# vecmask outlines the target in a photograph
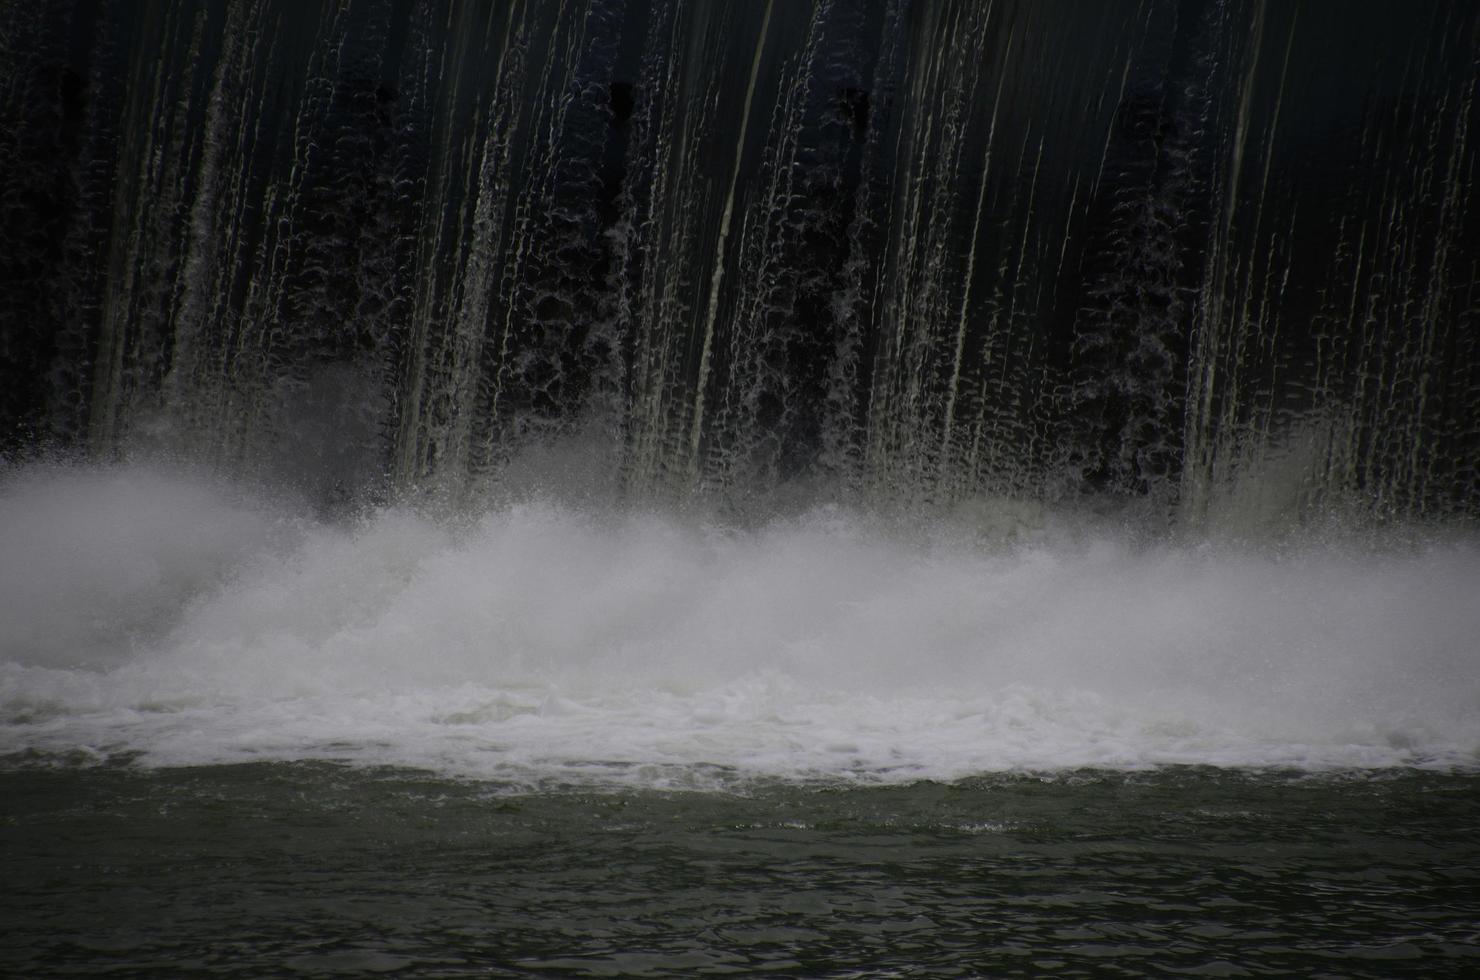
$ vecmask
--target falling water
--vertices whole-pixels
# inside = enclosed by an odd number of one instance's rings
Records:
[[[347,498],[436,485],[467,497],[499,483],[511,458],[565,436],[600,446],[609,485],[640,497],[808,484],[835,498],[943,503],[980,497],[1140,502],[1180,523],[1298,518],[1338,507],[1386,518],[1473,514],[1480,447],[1476,171],[1477,14],[1469,4],[1323,6],[1218,0],[1143,0],[1139,3],[691,3],[680,0],[521,0],[485,7],[399,0],[123,5],[80,1],[5,6],[1,140],[5,445],[73,447],[101,456],[166,450]]]
[[[1480,761],[1480,103],[1480,4],[1466,0],[0,0],[0,850],[0,974],[751,976],[1475,975]]]

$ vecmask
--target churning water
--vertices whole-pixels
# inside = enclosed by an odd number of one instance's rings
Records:
[[[725,786],[756,779],[873,783],[955,779],[993,771],[1193,764],[1321,768],[1404,766],[1464,770],[1480,764],[1479,546],[1468,537],[1293,540],[1282,545],[1141,540],[1086,521],[1073,526],[1037,509],[998,501],[922,524],[824,506],[751,524],[717,523],[702,516],[529,501],[449,518],[388,506],[336,521],[321,520],[229,485],[142,467],[30,469],[9,475],[0,501],[4,637],[1,751],[133,758],[147,766],[314,758],[409,766],[528,785]]]

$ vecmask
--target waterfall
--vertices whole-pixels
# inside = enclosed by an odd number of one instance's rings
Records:
[[[1088,5],[1062,0],[799,0],[511,0],[490,6],[431,0],[164,0],[146,5],[60,0],[0,9],[0,452],[173,453],[292,483],[321,499],[441,489],[466,497],[498,485],[511,459],[567,437],[591,448],[617,492],[665,497],[807,485],[833,497],[939,505],[984,496],[1136,506],[1184,523],[1300,518],[1336,507],[1387,520],[1476,515],[1480,475],[1480,209],[1476,205],[1480,9],[1466,2],[1314,4],[1234,0],[1162,0]]]

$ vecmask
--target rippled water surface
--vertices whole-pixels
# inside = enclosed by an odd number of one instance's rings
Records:
[[[743,792],[528,790],[393,770],[314,764],[248,764],[172,770],[13,768],[0,776],[0,830],[8,869],[0,925],[0,973],[19,976],[305,975],[564,976],[806,975],[811,976],[1127,975],[1464,976],[1480,967],[1480,777],[1419,772],[1319,776],[1185,768],[1123,773],[1087,771],[894,786],[756,785]]]

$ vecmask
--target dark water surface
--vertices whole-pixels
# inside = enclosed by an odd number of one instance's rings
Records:
[[[711,975],[905,976],[1114,975],[1466,976],[1480,969],[1480,777],[1401,771],[1335,777],[1188,768],[1132,773],[1084,772],[885,787],[758,786],[743,793],[549,791],[534,793],[404,771],[349,769],[326,764],[254,764],[173,770],[20,768],[0,774],[0,832],[5,858],[0,972],[15,976],[304,975],[530,976]]]

